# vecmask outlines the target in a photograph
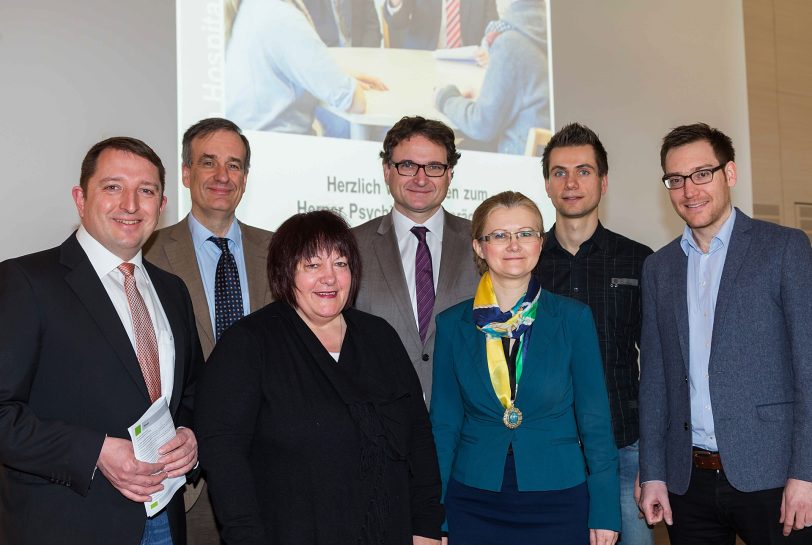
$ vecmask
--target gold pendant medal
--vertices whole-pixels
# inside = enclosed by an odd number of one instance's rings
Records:
[[[506,427],[510,429],[516,429],[521,425],[523,417],[522,413],[515,405],[511,404],[511,406],[506,409],[503,416],[503,422]]]

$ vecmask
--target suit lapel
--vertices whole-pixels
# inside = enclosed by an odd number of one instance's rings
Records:
[[[173,338],[175,354],[174,361],[174,375],[173,390],[169,402],[170,410],[174,413],[181,399],[184,388],[186,355],[185,348],[184,316],[183,309],[178,306],[179,299],[176,293],[163,282],[160,272],[155,271],[155,267],[148,263],[147,267],[150,279],[169,323]]]
[[[61,247],[61,262],[70,269],[65,278],[66,282],[76,294],[79,300],[96,323],[102,336],[109,344],[145,399],[149,404],[149,395],[135,351],[120,318],[96,272],[73,234]],[[88,334],[81,331],[82,336]]]
[[[530,396],[533,389],[529,388],[522,390],[521,383],[532,384],[544,384],[545,380],[536,380],[535,375],[545,371],[550,365],[560,365],[560,363],[548,361],[555,352],[549,349],[556,344],[560,344],[561,335],[560,330],[562,326],[560,317],[552,312],[549,303],[549,297],[546,292],[542,291],[539,301],[539,309],[527,341],[525,362],[521,378],[519,382],[519,394],[524,401]]]
[[[679,243],[674,246],[674,264],[669,268],[668,289],[673,290],[672,296],[666,299],[674,301],[674,310],[680,347],[684,366],[687,375],[689,368],[690,355],[689,348],[689,323],[687,293],[687,278],[688,258],[684,253]]]
[[[438,281],[435,291],[436,297],[432,316],[426,338],[430,339],[434,334],[435,328],[435,318],[438,313],[438,309],[446,309],[457,301],[450,300],[450,294],[454,293],[453,284],[458,281],[459,263],[467,259],[472,259],[470,232],[466,230],[461,231],[453,221],[451,214],[443,209],[444,219],[442,249]]]
[[[419,332],[414,318],[414,314],[408,289],[392,218],[392,211],[383,217],[377,232],[379,236],[374,239],[372,246],[395,305],[398,307],[398,313],[404,317],[409,337],[415,340],[420,345]]]
[[[171,228],[170,240],[165,247],[166,259],[170,264],[171,272],[180,277],[186,284],[192,299],[194,312],[198,331],[202,332],[211,347],[215,344],[214,334],[208,305],[189,227],[188,216]]]
[[[727,314],[726,310],[729,304],[736,296],[734,288],[737,276],[744,262],[751,243],[751,236],[750,232],[751,224],[750,218],[737,209],[736,214],[719,286],[714,313],[714,323],[711,344],[711,351],[710,362],[712,362],[715,349],[719,342],[724,339],[725,323]]]
[[[481,381],[488,400],[488,406],[501,413],[504,409],[496,394],[490,377],[485,346],[485,335],[477,329],[473,319],[473,309],[469,308],[463,313],[459,323],[459,332],[463,339],[463,344],[467,348],[469,357],[463,365],[468,365],[473,367],[473,372]]]
[[[243,244],[243,248],[250,302],[250,312],[254,312],[264,306],[270,301],[268,284],[266,280],[267,276],[267,250],[250,227],[239,222]]]

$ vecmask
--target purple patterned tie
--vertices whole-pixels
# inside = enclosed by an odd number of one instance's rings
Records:
[[[427,228],[422,226],[413,226],[410,231],[418,238],[418,244],[416,252],[415,269],[416,296],[419,334],[422,342],[425,342],[426,337],[432,314],[435,300],[431,254],[426,241]]]

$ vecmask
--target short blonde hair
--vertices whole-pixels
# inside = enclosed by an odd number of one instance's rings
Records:
[[[513,208],[521,206],[528,208],[538,219],[539,229],[544,237],[544,227],[542,215],[538,207],[533,200],[519,192],[509,191],[504,191],[488,198],[479,205],[474,212],[472,218],[472,240],[477,240],[484,235],[483,231],[487,220],[491,212],[497,208]],[[487,263],[474,252],[474,262],[480,274],[488,271]]]

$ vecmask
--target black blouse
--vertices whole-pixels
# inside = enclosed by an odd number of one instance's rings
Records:
[[[206,365],[197,388],[195,420],[201,466],[207,476],[209,489],[223,539],[229,544],[411,544],[413,534],[439,539],[443,514],[440,502],[440,481],[432,433],[418,378],[395,331],[384,320],[351,308],[343,313],[348,326],[338,363],[334,360],[299,316],[287,303],[275,302],[241,320],[224,333]]]

